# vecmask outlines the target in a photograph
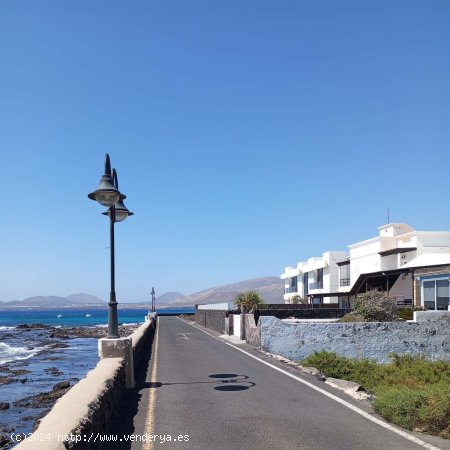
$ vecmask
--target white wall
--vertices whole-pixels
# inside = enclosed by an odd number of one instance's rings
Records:
[[[408,299],[413,299],[413,287],[412,274],[408,273],[409,274],[404,274],[399,276],[399,277],[392,287],[390,288],[389,292],[389,296],[403,296]]]

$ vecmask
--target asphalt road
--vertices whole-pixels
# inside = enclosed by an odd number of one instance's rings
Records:
[[[141,435],[150,433],[159,435],[154,444],[135,442],[131,448],[198,449],[346,449],[419,449],[424,447],[379,425],[298,381],[270,367],[175,317],[160,317],[158,331],[153,345],[152,358],[144,388],[140,390],[140,399],[137,413],[134,418],[134,434]],[[324,387],[324,383],[303,375],[305,380]],[[348,401],[348,397],[327,387],[330,391]],[[250,347],[235,345],[251,352]],[[177,442],[168,442],[168,434],[172,440],[176,438]],[[285,366],[278,364],[281,369],[288,370]]]

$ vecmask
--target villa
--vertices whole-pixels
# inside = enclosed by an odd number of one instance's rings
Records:
[[[285,280],[285,290],[284,299],[285,303],[292,303],[294,297],[299,296],[311,303],[343,308],[351,307],[357,295],[373,289],[383,290],[396,299],[398,305],[411,306],[422,306],[429,310],[447,310],[450,306],[450,231],[418,231],[405,223],[391,223],[380,227],[378,236],[348,246],[348,251],[327,251],[319,257],[313,257],[298,263],[296,267],[286,267],[280,278]]]

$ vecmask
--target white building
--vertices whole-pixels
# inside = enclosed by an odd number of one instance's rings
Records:
[[[299,295],[302,299],[311,298],[317,302],[328,304],[333,303],[337,303],[337,298],[326,294],[337,292],[339,285],[339,267],[337,263],[346,257],[348,253],[341,251],[329,251],[324,253],[319,257],[312,257],[303,262],[299,262],[296,268],[286,267],[284,273],[280,277],[285,280],[285,292],[284,297],[285,303],[291,303],[294,296]]]
[[[349,252],[328,252],[323,254],[322,258],[311,258],[306,262],[300,262],[296,268],[287,267],[281,277],[286,280],[285,302],[289,304],[294,295],[306,296],[315,303],[338,303],[342,307],[347,307],[357,295],[372,289],[384,290],[397,299],[398,304],[424,306],[428,309],[447,309],[449,304],[450,254],[450,231],[417,231],[407,224],[394,223],[380,227],[378,236],[348,246]],[[327,282],[323,281],[322,288],[318,289],[316,283],[320,282],[320,273],[316,271],[322,267],[327,274]],[[308,284],[304,284],[307,276]]]

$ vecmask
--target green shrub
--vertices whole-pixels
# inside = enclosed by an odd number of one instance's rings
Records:
[[[303,298],[299,295],[294,295],[291,299],[291,303],[294,304],[300,304],[304,305],[308,304],[308,301],[306,297],[304,298]]]
[[[365,322],[365,318],[361,314],[357,314],[357,313],[352,312],[345,315],[337,321],[342,323],[355,322]]]
[[[353,360],[336,355],[338,354],[324,351],[314,352],[314,353],[302,361],[302,365],[316,367],[321,373],[334,378],[342,378],[348,380],[352,373],[353,369]]]
[[[389,421],[394,423],[404,428],[412,430],[417,422],[419,408],[423,405],[425,398],[424,389],[412,389],[401,386],[397,386],[378,394],[374,401],[374,407],[377,412]]]
[[[357,297],[355,301],[355,305],[353,311],[354,313],[362,315],[367,322],[390,322],[398,319],[396,301],[392,298],[388,296],[386,292],[375,290],[371,290]]]
[[[323,374],[330,377],[343,379],[356,382],[362,385],[368,390],[372,390],[377,383],[379,375],[376,371],[378,364],[368,359],[363,359],[359,360],[346,358],[330,352],[322,351],[315,352],[301,362],[303,365],[315,367]]]
[[[440,435],[450,439],[450,362],[442,361],[429,361],[419,356],[402,355],[392,354],[390,364],[380,364],[367,359],[350,359],[325,351],[314,353],[300,362],[304,365],[314,366],[327,376],[349,380],[359,383],[367,390],[375,394],[374,406],[377,412],[388,420],[402,427],[412,430],[414,429]]]
[[[412,320],[413,318],[413,310],[410,308],[400,308],[397,310],[398,318],[406,321],[407,320]]]
[[[416,430],[440,435],[443,437],[450,438],[450,385],[441,381],[440,383],[434,384],[419,388],[413,389],[402,386],[386,387],[380,391],[374,401],[374,407],[377,412],[388,420],[400,426],[410,430]]]
[[[254,291],[247,291],[239,294],[235,299],[235,304],[238,308],[242,307],[248,312],[257,307],[263,309],[266,305],[261,296],[258,292]]]

